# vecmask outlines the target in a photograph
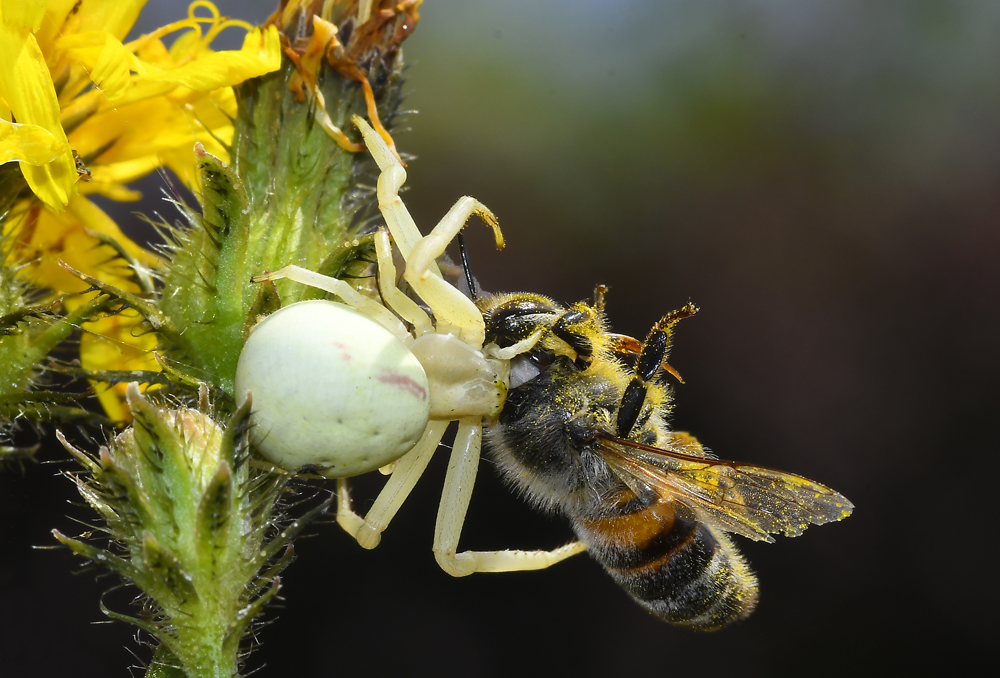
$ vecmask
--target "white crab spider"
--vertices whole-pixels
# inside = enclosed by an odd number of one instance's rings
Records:
[[[433,318],[395,286],[396,275],[388,235],[381,229],[376,235],[379,284],[386,306],[358,293],[348,283],[294,266],[254,277],[255,282],[285,278],[332,292],[358,313],[334,302],[313,301],[294,304],[267,317],[252,333],[241,356],[235,386],[241,402],[252,391],[258,447],[275,462],[288,466],[315,465],[328,468],[327,475],[338,478],[338,523],[365,548],[373,548],[429,463],[450,421],[459,421],[436,520],[433,549],[438,564],[453,577],[479,572],[542,569],[586,549],[580,541],[549,551],[456,551],[478,469],[484,419],[499,414],[509,384],[509,359],[531,348],[538,335],[503,350],[492,344],[484,348],[485,326],[481,313],[470,299],[443,279],[435,262],[473,214],[481,216],[493,228],[499,246],[503,241],[495,218],[487,208],[471,197],[461,197],[427,237],[422,236],[397,193],[407,177],[405,170],[380,136],[358,116],[353,117],[381,171],[377,186],[378,205],[406,266],[403,277],[433,313]],[[333,378],[327,380],[334,393],[308,392],[310,403],[341,397],[345,382],[384,402],[356,415],[370,433],[346,432],[319,415],[309,431],[303,423],[303,405],[289,400],[289,391],[308,389],[315,376],[327,368],[317,358],[323,354],[332,356]],[[330,335],[342,318],[352,329],[336,336],[367,352],[369,363],[427,388],[426,406],[386,389],[365,391],[342,355],[330,350]],[[346,477],[394,462],[391,476],[364,518],[352,512]],[[289,340],[310,342],[276,372],[273,357],[285,351]],[[284,435],[273,423],[291,418]],[[422,434],[413,442],[420,423],[420,412],[426,412]],[[411,334],[396,315],[415,328]],[[426,381],[420,381],[418,368],[422,368]],[[374,443],[370,432],[379,429]]]

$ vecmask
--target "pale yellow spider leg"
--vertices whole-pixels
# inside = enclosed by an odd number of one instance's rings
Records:
[[[368,148],[381,171],[377,185],[379,208],[404,259],[409,263],[413,250],[417,248],[418,266],[407,265],[404,277],[432,310],[438,322],[438,331],[454,328],[464,341],[478,348],[482,346],[485,333],[481,315],[473,303],[458,290],[443,280],[435,262],[472,214],[478,214],[493,227],[498,247],[503,247],[503,242],[496,219],[488,209],[476,200],[466,197],[460,199],[429,235],[424,239],[398,194],[406,178],[406,172],[384,140],[358,115],[351,118],[361,132]]]
[[[457,554],[457,547],[478,469],[482,437],[481,419],[470,417],[459,420],[459,426],[448,468],[436,522],[433,549],[437,562],[444,571],[453,576],[464,576],[477,572],[496,572],[543,569],[585,550],[586,546],[581,542],[574,542],[550,551],[467,551]]]
[[[487,207],[474,198],[464,195],[452,207],[429,234],[420,240],[406,259],[408,263],[408,271],[420,279],[424,279],[430,276],[429,265],[444,253],[446,248],[462,229],[472,215],[477,215],[493,229],[497,249],[503,249],[505,245],[497,218]]]
[[[390,241],[386,229],[380,228],[375,235],[375,240],[380,290],[388,305],[405,320],[414,326],[416,337],[434,330],[430,319],[426,312],[415,302],[400,291],[396,286],[396,270],[393,261]]]
[[[376,321],[406,344],[412,343],[413,337],[395,315],[379,303],[360,294],[347,283],[339,279],[323,275],[295,265],[289,265],[281,269],[253,276],[250,281],[257,283],[267,280],[287,279],[335,294],[342,299],[344,303]]]
[[[509,360],[517,356],[527,352],[534,348],[544,335],[549,331],[548,328],[540,328],[527,338],[505,348],[499,348],[494,342],[483,348],[484,352],[491,357],[502,360]]]
[[[381,534],[386,528],[414,487],[426,468],[447,428],[449,421],[430,421],[416,446],[396,461],[394,470],[377,497],[367,515],[363,518],[352,511],[346,479],[338,479],[338,509],[336,519],[339,525],[364,548],[373,550],[380,542]]]
[[[457,328],[462,339],[477,348],[481,347],[485,336],[485,328],[481,313],[472,301],[456,288],[435,274],[431,266],[444,252],[447,246],[459,233],[473,214],[478,215],[492,227],[498,249],[503,248],[503,239],[495,216],[483,205],[472,197],[461,197],[429,234],[416,243],[408,257],[404,277],[433,312],[441,330],[441,323]]]
[[[348,482],[347,478],[337,478],[337,495],[338,503],[336,517],[336,521],[350,536],[355,536],[364,524],[364,519],[352,511]]]
[[[361,132],[367,147],[381,172],[377,181],[377,193],[379,208],[394,239],[404,259],[408,259],[412,248],[423,237],[398,194],[406,179],[406,172],[395,155],[378,133],[366,121],[356,115],[351,119]],[[439,270],[434,263],[430,271],[439,275]]]

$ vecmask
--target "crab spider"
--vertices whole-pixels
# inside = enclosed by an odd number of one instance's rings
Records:
[[[241,401],[253,392],[256,444],[265,456],[284,466],[313,466],[338,481],[337,523],[365,548],[373,549],[425,469],[451,421],[459,422],[435,524],[433,551],[438,564],[451,575],[545,568],[586,549],[580,541],[549,551],[456,551],[478,469],[484,420],[498,416],[509,385],[510,359],[531,349],[540,337],[538,333],[510,347],[484,346],[486,324],[474,303],[442,277],[435,262],[473,214],[481,217],[493,230],[499,249],[504,244],[496,218],[482,203],[462,196],[427,236],[422,236],[398,194],[407,174],[395,155],[367,123],[355,115],[354,120],[381,171],[377,185],[379,208],[406,264],[403,277],[431,311],[432,316],[397,288],[389,234],[381,228],[375,237],[379,283],[385,306],[362,295],[345,282],[294,266],[253,277],[254,282],[284,278],[322,289],[339,297],[347,306],[325,301],[301,302],[282,309],[260,322],[247,341],[237,373],[237,394]],[[307,427],[300,404],[291,399],[290,390],[306,393],[310,403],[325,402],[332,396],[304,385],[327,368],[316,358],[323,353],[331,357],[335,373],[326,382],[342,400],[345,387],[355,388],[347,398],[387,399],[357,415],[351,423],[369,427],[360,433],[331,428],[322,413]],[[352,511],[347,477],[392,464],[391,475],[364,519]],[[289,341],[309,341],[299,353],[294,374],[274,369],[275,355],[286,353]],[[329,341],[324,328],[349,325],[351,347]],[[366,362],[367,368],[388,370],[384,379],[372,378],[370,372],[359,373],[357,362]],[[414,328],[411,333],[396,315]]]

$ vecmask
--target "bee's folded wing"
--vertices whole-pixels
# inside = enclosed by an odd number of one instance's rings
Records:
[[[697,512],[705,522],[717,527],[752,539],[773,542],[772,533],[798,537],[810,524],[822,524],[843,519],[851,514],[854,505],[842,495],[829,488],[799,476],[756,466],[692,456],[669,450],[646,446],[602,434],[599,438],[604,459],[619,476],[629,476],[664,497],[684,503]]]

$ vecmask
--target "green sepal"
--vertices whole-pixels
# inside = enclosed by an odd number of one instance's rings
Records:
[[[86,380],[114,384],[136,382],[142,385],[162,385],[169,386],[178,382],[160,371],[142,370],[91,370],[71,365],[53,365],[49,368],[55,372]],[[197,386],[197,382],[193,382],[192,386]]]
[[[352,267],[359,262],[362,268],[368,268],[375,260],[375,234],[367,234],[341,244],[333,249],[329,255],[319,264],[316,271],[324,275],[335,277],[341,277],[352,272]]]
[[[4,315],[0,316],[0,335],[10,336],[14,335],[23,334],[25,328],[18,326],[22,323],[31,318],[41,319],[50,315],[61,302],[61,298],[49,303],[33,304],[20,307],[11,312]]]
[[[267,280],[259,284],[258,290],[245,321],[242,333],[244,343],[249,336],[251,331],[262,318],[278,310],[281,306],[281,301],[273,281]]]
[[[19,419],[88,423],[94,425],[112,425],[107,418],[79,407],[67,405],[91,394],[38,390],[37,377],[46,367],[43,362],[50,352],[82,323],[104,311],[110,300],[105,298],[91,300],[64,316],[54,316],[48,311],[60,303],[29,305],[11,310],[3,317],[15,324],[6,326],[9,331],[0,332],[0,420],[13,421]]]
[[[30,404],[58,404],[71,403],[76,401],[82,396],[90,395],[91,393],[80,394],[54,391],[36,390],[20,394],[0,394],[0,412],[5,408],[19,403]]]
[[[200,384],[205,383],[200,379],[198,375],[192,374],[177,368],[177,363],[169,360],[159,352],[154,352],[154,358],[163,372],[171,382],[192,388],[197,388]]]
[[[202,568],[216,576],[220,557],[230,546],[230,534],[232,523],[233,477],[227,462],[221,462],[217,471],[205,489],[197,510],[195,522],[195,539],[199,547],[199,554]]]
[[[191,227],[170,232],[174,242],[171,256],[162,273],[164,289],[159,306],[182,331],[168,338],[166,357],[186,366],[185,373],[231,395],[237,360],[243,343],[243,330],[249,305],[252,260],[248,253],[250,213],[246,193],[238,176],[225,162],[199,148],[196,152],[201,184],[202,213],[198,214],[184,205],[179,205]]]
[[[171,652],[167,645],[161,644],[155,650],[154,655],[147,668],[144,678],[189,678],[184,672],[177,657]]]
[[[17,465],[23,469],[25,463],[36,463],[35,455],[40,448],[39,444],[31,446],[16,446],[0,445],[0,467]]]
[[[314,508],[301,517],[294,520],[266,545],[261,549],[252,561],[254,569],[259,569],[275,556],[278,551],[292,540],[310,523],[329,509],[336,497],[332,494],[318,506]]]
[[[176,430],[160,411],[140,394],[137,385],[131,383],[126,390],[126,398],[133,417],[132,433],[135,446],[144,459],[136,460],[137,480],[154,513],[152,525],[168,527],[176,531],[178,523],[183,522],[193,501],[189,463]],[[156,531],[163,535],[162,527]]]
[[[112,299],[119,301],[139,312],[154,330],[169,337],[176,337],[176,329],[168,316],[159,310],[158,306],[154,302],[104,282],[91,276],[76,270],[64,262],[60,262],[61,266],[69,272],[87,283]]]
[[[173,598],[176,604],[183,607],[192,603],[198,599],[198,593],[191,581],[191,576],[185,569],[181,562],[158,542],[151,532],[145,531],[143,539],[143,566],[147,574],[157,582],[157,589],[147,591],[155,599],[163,601],[167,598]]]
[[[99,297],[90,300],[63,316],[57,318],[32,340],[32,348],[37,358],[36,362],[40,361],[42,356],[46,355],[83,323],[93,319],[99,314],[104,312],[110,304],[111,299]]]
[[[218,308],[242,315],[243,289],[247,284],[252,273],[248,271],[249,221],[249,210],[248,199],[242,183],[234,171],[222,160],[195,147],[202,184],[202,207],[201,224],[218,251],[215,275],[211,282],[215,289]]]
[[[140,530],[142,525],[161,525],[165,514],[154,497],[150,497],[152,488],[148,488],[139,476],[139,470],[132,460],[123,459],[117,452],[113,455],[110,448],[101,446],[99,458],[101,486],[107,494],[126,502],[122,508],[127,508],[127,512],[119,508],[115,515],[124,528],[118,538],[126,538],[131,535],[125,531],[136,532]],[[105,508],[95,507],[103,514],[108,507],[105,503]]]
[[[271,584],[286,567],[295,559],[294,542],[287,542],[284,553],[273,561],[267,569],[260,572],[252,585],[253,589],[254,595]]]
[[[132,625],[148,633],[160,642],[161,646],[165,646],[173,653],[175,648],[179,643],[179,639],[169,633],[161,626],[154,621],[139,618],[117,612],[109,608],[104,604],[103,595],[99,604],[101,612],[106,616],[111,619]]]
[[[260,615],[264,607],[277,594],[281,587],[280,577],[274,577],[270,587],[245,607],[239,610],[226,631],[223,647],[225,653],[237,654],[239,644],[242,640],[248,626],[254,619]]]
[[[64,535],[58,529],[53,529],[52,534],[59,542],[66,546],[76,554],[88,560],[112,570],[125,579],[133,582],[141,588],[146,589],[152,583],[142,570],[136,567],[128,560]]]
[[[68,442],[61,430],[56,430],[56,437],[62,446],[82,465],[92,474],[97,474],[101,472],[101,466],[89,455],[80,450]]]
[[[33,399],[37,392],[25,391],[21,400],[17,395],[3,397],[8,398],[14,402],[0,403],[0,419],[24,419],[37,422],[44,421],[66,423],[73,423],[113,427],[116,423],[100,414],[78,407],[51,404],[43,399],[36,399],[32,402],[24,402]]]

